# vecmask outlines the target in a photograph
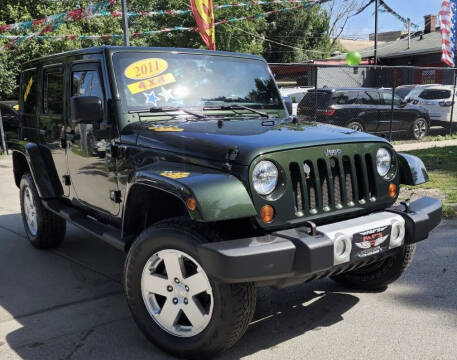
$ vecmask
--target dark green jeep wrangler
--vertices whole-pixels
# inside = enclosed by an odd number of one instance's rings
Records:
[[[252,318],[256,301],[256,287],[269,286],[279,288],[327,277],[353,288],[379,289],[396,280],[412,261],[416,242],[424,240],[441,219],[441,202],[429,197],[394,208],[400,184],[416,185],[427,181],[427,170],[418,158],[404,154],[397,154],[385,139],[343,128],[299,121],[289,116],[267,64],[262,58],[248,55],[185,49],[100,47],[54,55],[25,64],[21,76],[19,136],[8,143],[13,152],[15,182],[19,188],[24,227],[31,242],[37,248],[54,248],[64,240],[66,223],[71,223],[127,253],[124,274],[125,291],[132,314],[141,329],[150,340],[175,355],[197,358],[208,357],[233,345],[243,334]]]

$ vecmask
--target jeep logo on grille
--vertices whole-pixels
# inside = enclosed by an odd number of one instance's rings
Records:
[[[340,150],[342,149],[326,149],[324,152],[325,156],[330,157],[336,157],[340,155],[342,151]]]

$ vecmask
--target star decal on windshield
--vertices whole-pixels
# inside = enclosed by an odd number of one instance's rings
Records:
[[[145,104],[151,104],[155,106],[157,106],[157,100],[158,100],[157,96],[156,96],[154,91],[153,90],[149,93],[143,93],[146,98]]]
[[[162,87],[160,92],[159,95],[160,96],[163,98],[164,98],[165,102],[169,102],[170,99],[174,99],[174,96],[172,94],[172,90],[170,89],[166,89],[163,87]]]

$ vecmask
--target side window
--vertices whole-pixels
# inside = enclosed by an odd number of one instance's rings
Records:
[[[360,93],[360,102],[361,104],[370,105],[378,105],[379,103],[379,97],[377,93],[368,91],[364,91]]]
[[[392,94],[389,92],[383,92],[382,95],[384,105],[391,105],[392,103]],[[395,96],[394,99],[394,105],[397,106],[401,104],[401,98],[397,96]]]
[[[63,101],[64,81],[63,72],[59,71],[59,69],[48,69],[44,71],[43,96],[43,113],[50,115],[57,115],[62,116],[63,112]]]
[[[425,89],[420,95],[421,98],[427,100],[435,100],[446,99],[450,97],[451,97],[451,92],[450,90],[430,89]]]
[[[77,71],[72,73],[72,96],[94,96],[98,97],[103,100],[104,99],[102,87],[98,72],[94,70],[86,70],[84,71]]]
[[[22,74],[21,91],[21,99],[23,102],[23,112],[26,114],[32,114],[36,112],[37,108],[37,69],[30,69],[32,70],[27,70]]]
[[[344,92],[339,93],[336,93],[333,97],[333,103],[340,105],[353,104],[357,103],[357,98],[358,93],[356,92]]]

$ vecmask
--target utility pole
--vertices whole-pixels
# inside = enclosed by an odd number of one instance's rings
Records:
[[[376,66],[378,63],[378,40],[377,42],[378,34],[378,14],[379,0],[375,0],[375,26],[374,45],[374,62]]]
[[[123,32],[124,46],[129,46],[129,38],[128,21],[127,4],[127,0],[122,0],[122,16],[123,28]]]
[[[407,24],[408,40],[408,49],[410,49],[411,45],[411,21],[409,17],[407,20]]]

